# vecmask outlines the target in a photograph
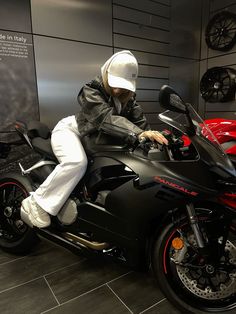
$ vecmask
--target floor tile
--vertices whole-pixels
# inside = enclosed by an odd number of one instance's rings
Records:
[[[118,277],[123,274],[127,273],[128,269],[122,266],[100,258],[89,258],[76,265],[72,266],[45,277],[48,281],[59,301],[61,303],[80,295],[93,289],[113,279]]]
[[[57,270],[63,267],[79,262],[83,258],[76,255],[65,249],[46,240],[42,240],[34,250],[28,255],[24,258],[18,259],[9,263],[4,264],[0,265],[0,291],[7,289],[44,275]]]
[[[15,260],[20,259],[24,256],[21,256],[13,254],[8,253],[0,249],[0,265],[4,263],[5,263]]]
[[[4,292],[0,294],[0,314],[38,314],[57,305],[58,304],[52,294],[46,282],[43,278],[35,280]]]
[[[160,302],[154,306],[147,310],[142,313],[144,314],[181,314],[181,312],[179,311],[172,305],[170,303],[167,299],[164,299],[164,300]]]
[[[104,286],[79,297],[45,313],[50,314],[76,314],[80,313],[87,314],[103,314],[107,313],[112,314],[128,314],[131,312],[119,300],[110,290],[108,287]]]
[[[164,297],[157,285],[154,279],[147,273],[141,273],[133,272],[116,280],[110,283],[109,282],[109,286],[118,296],[131,310],[134,313],[138,313],[148,308],[159,301],[163,299]]]

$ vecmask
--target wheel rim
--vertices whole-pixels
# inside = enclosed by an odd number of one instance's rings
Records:
[[[233,46],[235,44],[236,38],[236,15],[230,12],[224,11],[226,12],[221,12],[215,15],[209,22],[207,26],[205,36],[208,47],[214,50],[225,51],[230,50]]]
[[[177,266],[177,272],[180,279],[186,288],[197,297],[202,298],[206,300],[216,300],[227,298],[234,294],[236,290],[236,262],[235,264],[236,256],[236,247],[229,241],[227,241],[227,246],[229,254],[229,262],[235,267],[233,272],[233,266],[231,272],[227,273],[227,269],[217,269],[212,265],[206,265],[206,268],[196,270],[192,270],[187,267]],[[232,264],[230,261],[231,258],[234,262]],[[205,288],[203,286],[205,281]]]
[[[1,206],[0,213],[0,240],[10,242],[14,242],[21,238],[24,233],[28,230],[28,226],[21,220],[20,213],[20,209],[22,200],[28,196],[27,191],[20,184],[13,181],[8,181],[0,184],[0,202]]]
[[[191,238],[194,239],[193,234],[189,233],[187,238],[185,237],[182,228],[189,225],[186,224],[175,230],[169,235],[165,245],[163,257],[163,265],[165,276],[172,287],[173,285],[173,279],[180,289],[175,289],[181,299],[184,299],[198,309],[206,310],[219,309],[224,310],[235,307],[236,277],[236,245],[231,241],[227,239],[224,254],[221,258],[220,263],[213,265],[205,265],[201,257],[196,255],[196,250],[193,249],[196,244]],[[186,246],[185,251],[175,250],[172,246],[172,240],[176,237],[181,237],[185,242],[188,241],[188,246]],[[219,239],[219,245],[221,240],[223,239]]]
[[[215,67],[207,70],[203,76],[200,83],[200,89],[201,95],[205,101],[212,102],[224,102],[229,101],[234,99],[236,86],[235,81],[235,74],[233,69],[217,67]]]

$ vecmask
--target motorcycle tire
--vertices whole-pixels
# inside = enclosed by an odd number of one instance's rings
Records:
[[[233,48],[234,45],[236,41],[236,14],[233,13],[228,11],[223,11],[214,15],[207,25],[205,33],[205,37],[206,43],[208,47],[214,50],[223,51],[228,51]]]
[[[230,278],[228,269],[228,275],[223,276],[223,271],[217,268],[215,278],[220,275],[229,283],[233,282],[233,288],[222,283],[217,287],[218,291],[215,291],[208,286],[211,279],[216,285],[216,279],[212,276],[210,280],[206,275],[205,269],[198,267],[192,269],[189,262],[187,266],[188,261],[192,259],[191,263],[193,263],[193,258],[197,250],[191,252],[192,248],[192,244],[186,247],[187,249],[185,253],[190,257],[185,257],[186,261],[186,266],[184,266],[185,260],[182,260],[181,264],[177,265],[175,258],[180,257],[181,249],[176,251],[173,247],[173,239],[177,239],[186,234],[193,241],[195,239],[188,221],[187,216],[179,222],[178,226],[172,222],[165,226],[154,242],[152,258],[152,268],[157,281],[162,291],[169,301],[179,309],[183,313],[191,313],[202,314],[207,312],[216,313],[224,312],[228,310],[232,314],[231,308],[235,312],[236,302],[235,292],[234,290],[236,278],[234,278],[235,274]],[[206,217],[199,217],[199,221],[206,219]],[[194,258],[198,259],[200,264],[200,257],[199,255]],[[235,250],[235,246],[231,245],[231,250]],[[234,252],[233,258],[236,258],[236,253]],[[229,256],[225,264],[230,261]],[[236,263],[234,262],[235,269],[236,271]],[[229,255],[233,254],[230,251]]]
[[[20,213],[20,209],[22,200],[28,196],[30,191],[32,191],[32,187],[30,183],[27,178],[23,177],[19,174],[12,174],[11,173],[4,175],[0,176],[0,244],[0,248],[10,253],[21,254],[29,252],[32,248],[38,242],[38,238],[36,234],[33,229],[28,226],[21,220]]]

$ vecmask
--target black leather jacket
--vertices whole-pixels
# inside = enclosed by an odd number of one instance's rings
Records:
[[[78,97],[78,101],[81,107],[79,112],[76,116],[79,131],[82,137],[89,134],[99,133],[101,131],[114,137],[122,139],[126,141],[133,140],[144,130],[150,129],[142,110],[140,106],[136,102],[135,98],[130,99],[125,107],[121,109],[121,112],[119,113],[112,97],[108,94],[107,94],[103,85],[101,76],[96,78],[84,86],[80,91]]]

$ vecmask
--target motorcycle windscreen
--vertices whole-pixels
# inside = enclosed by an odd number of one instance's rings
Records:
[[[189,113],[196,131],[196,135],[191,136],[191,141],[197,150],[200,157],[203,161],[211,167],[213,171],[217,172],[221,177],[235,176],[235,169],[233,165],[227,155],[223,150],[221,146],[214,135],[209,128],[198,114],[190,104],[188,107]],[[182,113],[173,112],[173,111],[168,110],[158,115],[159,119],[163,122],[167,124],[176,129],[185,135],[189,137],[188,130],[190,126],[189,124],[189,120],[186,114]]]

